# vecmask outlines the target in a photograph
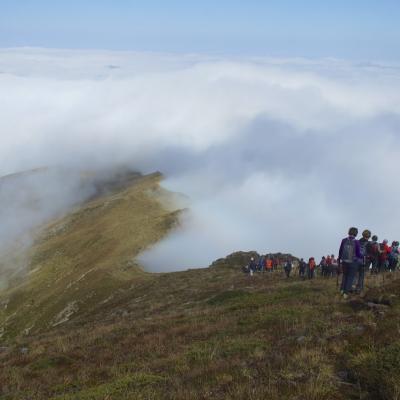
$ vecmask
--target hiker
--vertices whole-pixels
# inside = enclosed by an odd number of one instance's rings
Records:
[[[371,236],[371,232],[367,229],[362,232],[362,237],[359,241],[360,246],[360,250],[362,257],[362,261],[358,265],[358,274],[356,288],[356,292],[359,293],[364,289],[364,284],[365,272],[367,268],[369,268],[370,263],[368,254],[369,240]]]
[[[291,277],[290,276],[290,275],[292,268],[292,264],[290,260],[288,259],[285,264],[284,268],[287,278]]]
[[[391,250],[388,257],[389,266],[389,270],[392,272],[394,272],[396,268],[398,263],[399,253],[399,242],[397,241],[393,241],[391,246]]]
[[[326,275],[327,277],[331,277],[332,275],[332,259],[330,255],[329,254],[326,258]]]
[[[254,272],[255,272],[257,267],[255,261],[254,257],[251,257],[249,265],[249,268],[250,276],[253,276]]]
[[[323,256],[319,264],[321,276],[325,277],[327,274],[327,270],[326,272],[327,266],[326,260],[325,256]]]
[[[309,279],[313,279],[314,277],[314,273],[316,264],[315,261],[314,257],[310,257],[308,263],[308,277]]]
[[[388,269],[388,256],[390,252],[390,249],[388,245],[388,240],[384,239],[382,243],[379,244],[379,248],[378,267],[378,272],[386,272],[384,271]]]
[[[347,298],[350,292],[352,292],[353,281],[358,270],[358,266],[362,259],[362,255],[360,249],[360,245],[358,240],[355,239],[358,234],[358,229],[354,227],[351,227],[348,232],[348,237],[344,238],[341,242],[339,252],[338,261],[343,273],[342,279],[341,290],[345,299]]]
[[[332,253],[331,258],[331,265],[330,272],[332,277],[338,274],[338,262],[334,255]]]
[[[299,263],[299,277],[303,279],[305,278],[306,268],[307,268],[307,264],[304,260],[302,257]]]
[[[258,260],[257,268],[259,272],[264,272],[265,270],[264,268],[265,264],[264,257],[262,256],[260,256]]]
[[[266,258],[265,265],[267,273],[268,272],[272,272],[273,268],[273,263],[271,259],[271,258],[267,257],[269,258]]]
[[[368,255],[371,262],[371,274],[377,274],[378,272],[379,256],[379,249],[378,236],[374,235],[373,235],[370,242],[369,243],[367,249]]]

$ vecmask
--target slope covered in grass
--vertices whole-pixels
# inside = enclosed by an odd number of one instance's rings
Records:
[[[368,277],[366,297],[343,301],[337,292],[335,279],[318,278],[312,281],[303,281],[296,277],[286,280],[281,272],[255,275],[251,278],[233,267],[221,265],[217,267],[174,273],[153,275],[151,279],[132,282],[130,286],[115,293],[113,298],[95,308],[89,317],[78,317],[42,335],[32,335],[8,344],[0,355],[1,399],[154,399],[299,399],[310,400],[333,399],[396,399],[400,391],[398,322],[400,318],[399,280],[386,276],[385,286],[381,277]]]
[[[28,275],[0,294],[0,331],[4,337],[22,333],[28,334],[59,325],[79,315],[84,315],[134,279],[146,279],[146,275],[134,259],[141,251],[161,239],[177,222],[178,211],[164,207],[160,199],[168,198],[169,194],[158,186],[162,175],[157,173],[142,177],[135,174],[126,177],[123,181],[111,182],[98,188],[96,195],[66,216],[45,227],[25,256],[28,261]]]

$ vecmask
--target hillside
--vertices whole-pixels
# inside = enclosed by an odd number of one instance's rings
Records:
[[[177,222],[178,211],[162,205],[162,201],[170,195],[158,185],[162,175],[158,173],[142,177],[137,174],[130,174],[108,182],[98,182],[95,190],[87,201],[75,207],[74,211],[42,228],[28,251],[14,252],[7,258],[9,266],[14,257],[25,257],[28,263],[26,277],[13,280],[11,287],[0,293],[0,332],[5,337],[23,333],[28,334],[52,327],[62,323],[75,316],[89,313],[96,306],[110,297],[116,290],[121,289],[136,279],[146,279],[146,275],[134,260],[141,251],[162,238]]]
[[[318,277],[312,281],[299,279],[295,270],[288,280],[282,270],[250,276],[241,272],[241,268],[256,252],[237,252],[217,260],[208,268],[161,274],[146,273],[135,261],[135,255],[161,239],[178,221],[179,211],[174,206],[174,195],[160,188],[161,175],[122,174],[116,179],[99,181],[89,197],[67,214],[42,227],[28,251],[19,253],[9,248],[9,258],[2,263],[24,256],[28,263],[25,276],[18,275],[0,295],[0,324],[2,331],[0,342],[0,400],[55,400],[206,399],[387,400],[400,398],[400,340],[398,336],[400,316],[400,276],[398,272],[366,277],[366,293],[346,301],[339,295],[335,279]],[[277,253],[275,257],[296,259],[292,255]]]
[[[297,399],[310,400],[333,399],[397,399],[400,388],[400,341],[398,337],[398,323],[400,319],[399,280],[386,276],[384,286],[382,277],[368,277],[366,297],[343,301],[337,293],[335,280],[318,278],[313,281],[303,281],[295,276],[287,281],[281,271],[249,277],[229,265],[174,273],[152,275],[152,279],[137,281],[128,288],[115,292],[113,298],[98,307],[88,316],[74,319],[40,335],[30,335],[9,343],[0,352],[0,400],[29,399],[78,400],[109,399]]]

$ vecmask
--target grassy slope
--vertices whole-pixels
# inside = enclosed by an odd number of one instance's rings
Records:
[[[129,288],[118,291],[112,299],[94,310],[88,318],[75,319],[43,335],[21,338],[0,355],[0,381],[3,385],[0,399],[147,399],[361,399],[397,399],[400,392],[400,341],[398,337],[400,304],[397,294],[400,287],[400,281],[386,279],[386,286],[380,287],[382,281],[368,278],[369,289],[365,298],[345,302],[338,297],[334,280],[301,281],[296,277],[286,281],[280,272],[250,277],[242,275],[238,270],[220,265],[213,268],[152,276],[149,280],[132,282]],[[24,356],[20,352],[22,346],[30,349]]]
[[[147,279],[146,275],[134,261],[134,257],[143,249],[161,239],[177,220],[177,213],[164,209],[158,199],[166,194],[159,186],[160,174],[154,174],[139,179],[125,189],[119,189],[92,200],[71,214],[48,227],[30,250],[31,259],[29,276],[23,283],[1,294],[0,326],[3,331],[3,336],[11,336],[20,332],[32,333],[52,326],[68,318],[84,314],[106,299],[118,289],[136,279]]]

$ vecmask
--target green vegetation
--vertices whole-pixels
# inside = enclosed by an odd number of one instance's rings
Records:
[[[132,280],[131,285],[115,292],[114,297],[102,305],[94,308],[90,315],[77,315],[71,320],[38,335],[21,336],[8,343],[9,348],[0,355],[0,380],[3,384],[0,399],[130,399],[192,399],[202,398],[225,399],[398,399],[399,388],[400,342],[398,338],[400,303],[397,297],[400,281],[387,279],[384,287],[373,278],[368,278],[369,289],[365,297],[345,301],[337,294],[334,280],[300,281],[297,277],[287,280],[278,272],[257,275],[251,278],[232,268],[217,267],[176,273],[150,275],[148,279]],[[26,354],[20,354],[23,347],[29,349]]]
[[[131,285],[133,280],[147,280],[146,275],[133,259],[144,249],[160,240],[177,222],[178,212],[165,209],[159,201],[161,197],[168,198],[168,193],[159,187],[160,174],[152,174],[141,178],[137,178],[127,186],[119,187],[115,190],[109,191],[83,205],[67,216],[46,227],[29,252],[30,263],[28,276],[18,284],[0,294],[0,304],[5,304],[0,309],[0,332],[9,337],[22,333],[33,333],[61,324],[73,316],[90,314],[91,310],[96,307],[126,285]]]

